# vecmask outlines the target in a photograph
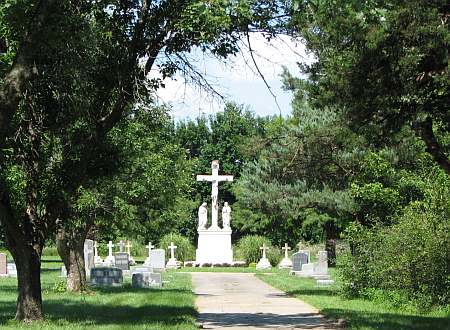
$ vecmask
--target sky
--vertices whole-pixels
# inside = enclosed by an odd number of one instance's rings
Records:
[[[293,74],[299,76],[298,62],[311,62],[311,58],[305,52],[304,46],[299,42],[293,41],[289,36],[280,36],[270,42],[266,41],[259,33],[251,36],[250,43],[253,50],[255,60],[261,72],[275,97],[271,93],[258,73],[248,50],[229,58],[226,65],[211,57],[207,57],[199,51],[191,53],[189,57],[196,67],[207,79],[217,92],[223,96],[226,101],[231,101],[245,106],[259,116],[274,115],[288,115],[291,111],[290,103],[292,98],[291,93],[282,90],[281,74],[284,66]],[[165,88],[157,90],[157,98],[160,103],[166,103],[171,105],[172,109],[171,115],[176,120],[194,119],[200,115],[207,115],[216,113],[223,110],[224,103],[222,99],[203,90],[192,84],[187,84],[182,76],[178,75],[173,79],[164,79]],[[157,77],[158,73],[154,71],[150,76]]]

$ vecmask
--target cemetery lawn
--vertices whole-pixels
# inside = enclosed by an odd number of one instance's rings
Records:
[[[338,295],[336,287],[316,287],[316,280],[289,275],[287,271],[280,271],[276,276],[269,274],[257,274],[256,276],[267,283],[275,287],[316,307],[326,317],[332,319],[346,319],[348,329],[358,329],[404,330],[408,329],[421,330],[427,329],[431,330],[444,329],[450,329],[450,308],[446,310],[437,310],[423,314],[415,310],[411,307],[397,307],[385,302],[377,302],[361,299],[346,299]],[[331,269],[331,274],[334,279],[334,269]]]
[[[164,283],[164,289],[133,289],[128,281],[122,288],[97,288],[83,294],[72,294],[58,291],[65,279],[59,278],[61,262],[58,257],[46,257],[42,271],[42,281],[45,321],[29,324],[25,324],[14,321],[17,282],[15,278],[0,278],[0,329],[85,329],[89,328],[102,329],[159,329],[163,330],[178,329],[197,329],[196,322],[197,311],[194,306],[194,296],[192,292],[190,275],[173,272],[163,273],[163,280],[170,283]]]

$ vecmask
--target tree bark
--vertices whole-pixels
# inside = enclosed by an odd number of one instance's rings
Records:
[[[40,252],[42,248],[38,248],[40,251],[37,251],[31,246],[25,245],[16,248],[17,251],[13,255],[16,264],[18,277],[18,294],[16,315],[15,319],[28,322],[43,319],[42,306],[41,281],[40,280],[41,257]]]
[[[88,228],[84,228],[80,229],[77,229],[70,233],[69,233],[64,229],[59,229],[56,240],[58,252],[63,261],[67,271],[67,290],[71,292],[80,292],[85,290],[87,285],[87,280],[84,256],[84,242],[87,236]]]
[[[450,160],[445,154],[442,147],[437,140],[434,134],[433,129],[433,123],[431,117],[427,117],[425,121],[421,122],[416,122],[414,125],[414,129],[416,133],[424,142],[426,146],[426,150],[433,158],[438,165],[450,176]]]
[[[337,236],[335,223],[331,221],[327,221],[325,225],[325,236],[326,234],[325,250],[327,251],[328,261],[328,266],[332,267],[336,266],[336,240]]]

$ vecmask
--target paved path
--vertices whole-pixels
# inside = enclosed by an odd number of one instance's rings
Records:
[[[289,297],[283,292],[270,286],[257,278],[253,274],[237,273],[202,273],[191,273],[194,286],[194,291],[197,296],[196,303],[199,313],[199,322],[206,329],[255,329],[334,329],[334,327],[321,316],[316,309],[300,300]]]

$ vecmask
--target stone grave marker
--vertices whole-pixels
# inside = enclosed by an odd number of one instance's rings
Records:
[[[308,264],[309,260],[309,251],[300,251],[298,252],[297,252],[292,255],[292,260],[293,264],[292,271],[296,272],[297,271],[301,271],[303,265]]]
[[[123,284],[123,273],[120,268],[112,267],[101,267],[97,268],[91,268],[91,284],[94,285],[115,286],[119,286]]]
[[[94,241],[89,239],[86,239],[84,243],[84,257],[86,276],[89,277],[90,275],[90,271],[94,266]]]
[[[327,251],[319,251],[318,254],[318,261],[314,263],[314,275],[327,275],[328,273],[328,268]]]
[[[153,268],[155,272],[156,271],[161,271],[165,270],[165,250],[163,249],[155,249],[150,251],[150,262],[149,266]]]
[[[0,277],[9,275],[8,274],[7,271],[7,255],[3,253],[0,253]]]
[[[168,249],[170,249],[170,253],[171,257],[170,256],[169,260],[166,265],[166,268],[178,268],[177,260],[175,256],[175,250],[177,249],[177,245],[176,247],[172,241],[169,247],[168,245]]]
[[[10,263],[8,263],[7,266],[7,272],[8,276],[13,277],[17,277],[17,268],[14,262]]]
[[[115,267],[119,268],[122,270],[129,270],[130,268],[129,261],[129,257],[128,253],[124,252],[116,252],[115,255]]]
[[[133,273],[132,278],[132,286],[136,288],[147,288],[158,287],[162,287],[162,278],[161,273],[140,272],[142,273]]]
[[[67,278],[67,270],[64,264],[63,266],[62,264],[61,269],[60,276],[58,277],[63,278]],[[86,269],[86,276],[88,276],[87,271]]]

